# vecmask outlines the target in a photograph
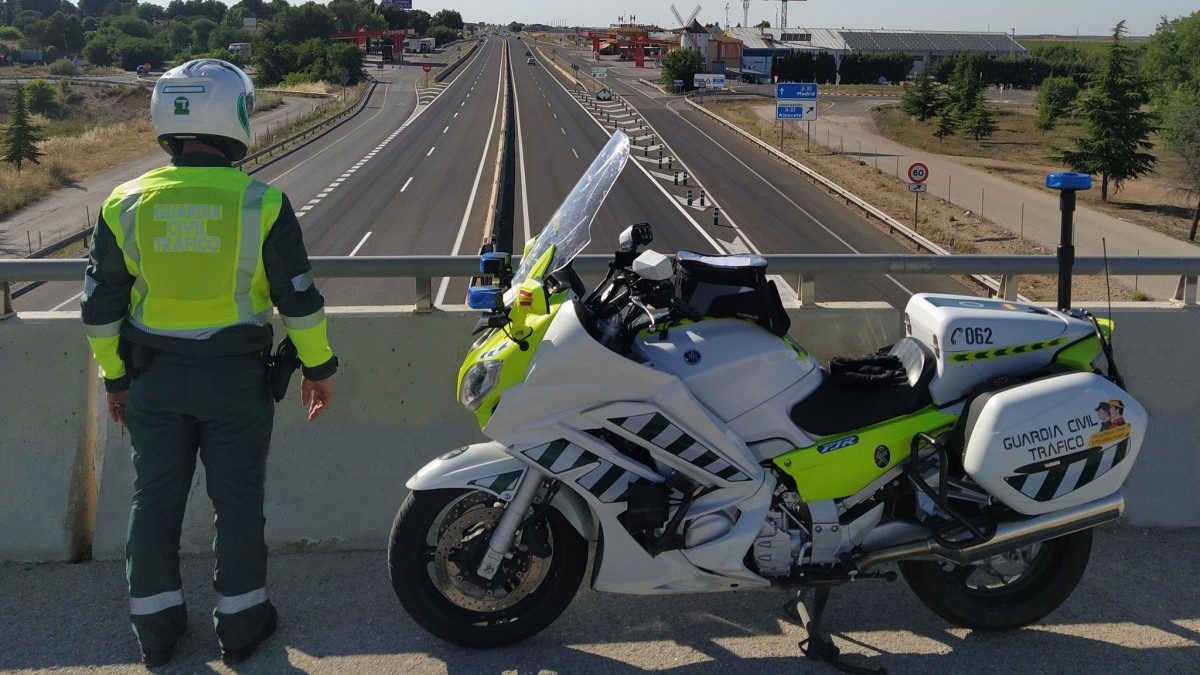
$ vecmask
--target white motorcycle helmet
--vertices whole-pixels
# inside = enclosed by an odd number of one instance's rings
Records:
[[[199,140],[222,151],[231,162],[244,158],[251,139],[249,116],[254,107],[255,91],[251,80],[240,68],[226,61],[214,59],[192,60],[168,71],[157,81],[152,95],[151,116],[159,144],[172,156],[180,154],[184,140]]]

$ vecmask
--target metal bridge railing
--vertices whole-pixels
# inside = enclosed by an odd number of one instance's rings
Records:
[[[817,279],[832,276],[881,274],[904,275],[956,275],[991,274],[1001,278],[1000,298],[1016,300],[1020,276],[1030,275],[1056,275],[1058,267],[1055,256],[917,255],[848,254],[844,255],[765,255],[770,274],[798,278],[798,301],[802,305],[815,303]],[[478,258],[471,256],[381,256],[377,257],[313,257],[314,276],[329,278],[413,278],[416,282],[418,312],[431,310],[433,280],[445,277],[468,278],[479,275]],[[1174,301],[1193,306],[1197,301],[1197,279],[1200,275],[1200,258],[1119,256],[1106,259],[1099,257],[1078,257],[1072,272],[1078,275],[1101,275],[1107,269],[1111,275],[1180,276]],[[86,260],[17,259],[0,261],[0,285],[3,291],[5,314],[13,313],[10,288],[13,282],[42,281],[76,281],[82,283]],[[605,255],[586,255],[577,257],[573,265],[580,274],[603,275],[612,257]]]

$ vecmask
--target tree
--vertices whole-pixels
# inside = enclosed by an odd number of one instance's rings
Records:
[[[521,32],[525,26],[523,24],[515,21],[512,21],[508,26],[510,32]]]
[[[955,116],[955,112],[947,106],[944,106],[935,128],[933,134],[941,142],[947,137],[955,135],[958,126],[958,122]]]
[[[455,31],[459,31],[463,29],[464,23],[460,12],[456,10],[443,9],[432,16],[431,21],[432,25],[436,26],[440,25]]]
[[[1035,127],[1044,134],[1048,131],[1054,129],[1058,120],[1069,112],[1079,93],[1079,89],[1074,80],[1068,77],[1047,77],[1041,84],[1038,90],[1036,101],[1038,113],[1035,123]]]
[[[327,8],[310,0],[302,5],[287,8],[277,13],[271,23],[266,26],[261,33],[263,40],[299,44],[313,38],[327,39],[335,28],[333,16]]]
[[[1091,79],[1091,85],[1082,97],[1079,108],[1084,135],[1075,139],[1074,150],[1058,150],[1057,157],[1075,171],[1101,175],[1101,200],[1107,202],[1109,183],[1118,192],[1124,181],[1136,178],[1150,171],[1156,162],[1149,137],[1154,128],[1151,114],[1141,109],[1145,93],[1144,82],[1133,73],[1133,58],[1123,40],[1126,29],[1123,20],[1115,28],[1100,69]]]
[[[704,72],[704,59],[700,51],[696,49],[680,49],[668,53],[662,60],[662,72],[661,81],[665,84],[670,84],[675,80],[683,80],[684,88],[689,90],[693,88],[694,74]]]
[[[19,173],[22,169],[23,163],[27,161],[38,164],[42,154],[37,147],[37,143],[42,140],[38,129],[32,122],[26,107],[23,87],[18,84],[10,98],[9,122],[4,134],[3,160],[14,165]]]
[[[933,83],[925,69],[923,67],[917,74],[912,86],[907,89],[901,97],[900,106],[903,112],[914,117],[923,122],[938,115],[942,107],[943,100],[940,92]]]
[[[754,28],[762,29],[771,28],[770,21],[764,20],[758,23]]]
[[[459,32],[445,26],[435,25],[428,32],[425,37],[434,37],[438,46],[442,45],[455,40],[459,39]]]
[[[1163,19],[1147,46],[1142,61],[1143,72],[1152,85],[1156,98],[1169,98],[1176,87],[1189,85],[1193,87],[1200,86],[1200,12],[1195,12],[1188,16],[1169,20]]]
[[[1180,190],[1198,200],[1194,210],[1188,237],[1190,241],[1195,241],[1200,220],[1200,92],[1193,88],[1180,87],[1163,106],[1163,135],[1170,150],[1179,157],[1180,161],[1177,177],[1180,182]]]
[[[956,59],[953,72],[949,79],[947,103],[955,112],[959,120],[963,120],[972,110],[979,98],[978,94],[983,92],[982,75],[983,69],[986,58],[978,54],[959,55]]]
[[[978,144],[983,138],[987,138],[994,134],[997,128],[993,115],[986,104],[983,90],[979,89],[976,94],[976,99],[972,104],[969,110],[963,117],[961,127],[964,133],[973,137]]]

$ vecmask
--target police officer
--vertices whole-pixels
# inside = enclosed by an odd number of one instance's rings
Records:
[[[147,667],[168,663],[188,621],[177,561],[180,530],[198,453],[205,467],[207,491],[216,511],[214,623],[225,663],[242,662],[276,630],[277,614],[267,595],[263,512],[265,465],[275,408],[266,383],[274,305],[303,365],[302,400],[312,421],[326,409],[333,395],[331,379],[338,365],[327,340],[323,299],[314,284],[299,224],[287,197],[278,189],[250,178],[230,165],[245,156],[250,139],[249,115],[254,105],[254,86],[239,68],[221,60],[205,59],[188,62],[165,73],[155,86],[150,111],[159,143],[172,157],[170,164],[117,187],[103,206],[96,225],[82,303],[82,317],[89,342],[102,371],[111,419],[129,427],[135,476],[126,552],[131,622]]]

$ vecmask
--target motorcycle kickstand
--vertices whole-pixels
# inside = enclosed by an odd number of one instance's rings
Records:
[[[798,643],[801,653],[809,659],[826,663],[840,671],[854,675],[887,675],[887,669],[871,669],[850,665],[841,660],[840,651],[834,644],[831,637],[823,637],[821,633],[821,622],[830,594],[829,587],[818,587],[815,591],[811,616],[805,603],[810,588],[803,588],[797,591],[796,600],[787,607],[787,613],[799,621],[807,633],[807,638]]]

